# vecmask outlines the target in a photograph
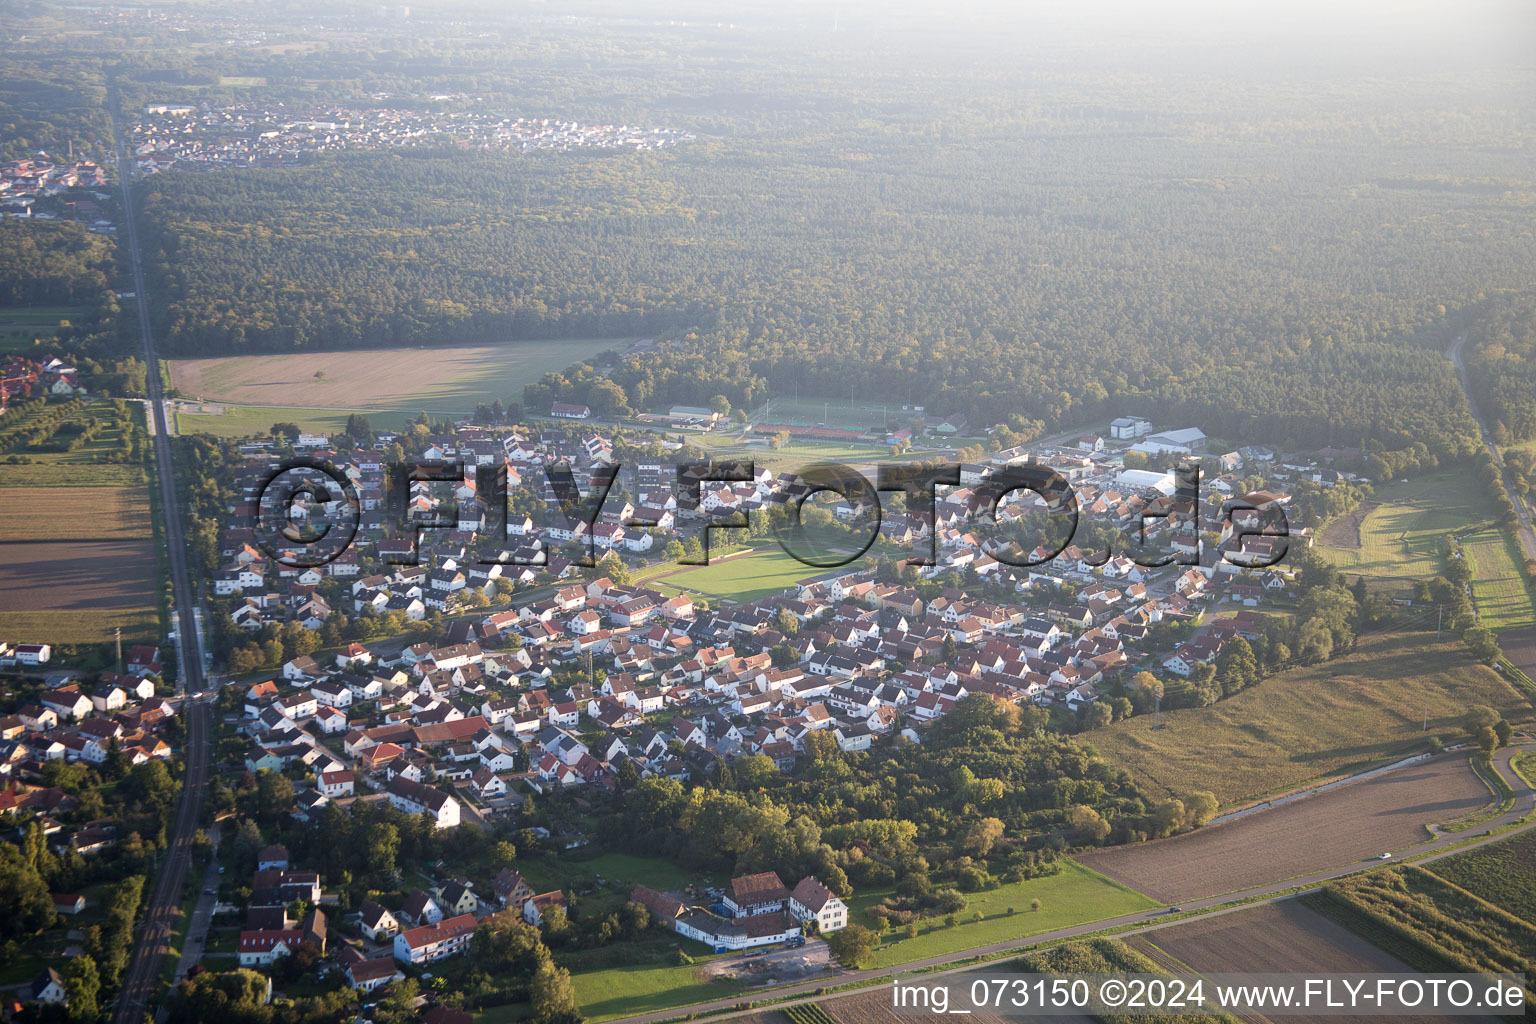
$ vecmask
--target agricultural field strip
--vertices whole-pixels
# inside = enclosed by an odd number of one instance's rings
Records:
[[[156,562],[153,542],[147,537],[133,540],[17,543],[5,545],[6,565],[0,573],[0,612],[83,611],[102,609],[136,609],[155,605],[154,575]]]
[[[1132,940],[1130,944],[1170,971],[1205,975],[1225,973],[1416,973],[1414,969],[1338,924],[1295,901],[1289,900],[1250,907],[1235,915],[1218,918],[1205,918]],[[1370,1017],[1329,1017],[1344,1022],[1366,1022]],[[1425,1018],[1422,1024],[1454,1018]]]
[[[142,488],[123,486],[54,487],[40,490],[5,487],[0,474],[0,544],[73,541],[137,540],[150,538],[152,527],[147,495]]]

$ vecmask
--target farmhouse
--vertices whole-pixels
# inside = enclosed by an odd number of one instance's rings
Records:
[[[774,871],[731,878],[724,900],[725,907],[735,917],[751,916],[783,910],[790,897],[789,891]]]

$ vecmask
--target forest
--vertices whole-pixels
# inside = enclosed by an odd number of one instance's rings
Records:
[[[82,306],[102,316],[115,312],[115,304],[109,287],[115,272],[116,243],[112,238],[88,232],[82,225],[65,222],[31,221],[9,218],[0,219],[0,306]]]
[[[771,394],[876,395],[997,423],[1017,414],[1056,428],[1130,412],[1192,420],[1225,437],[1402,448],[1421,441],[1439,458],[1465,456],[1477,434],[1444,351],[1450,318],[1492,289],[1523,290],[1536,243],[1524,230],[1530,170],[1499,147],[1524,133],[1469,96],[1478,147],[1450,150],[1430,114],[1417,121],[1406,96],[1312,83],[1294,119],[1277,125],[1265,109],[1229,109],[1218,126],[1208,85],[1180,81],[1142,98],[1129,81],[1052,81],[999,71],[967,83],[931,67],[869,85],[778,52],[770,64],[785,76],[770,92],[757,69],[724,68],[712,96],[734,81],[751,97],[711,103],[706,123],[722,133],[668,153],[485,154],[423,151],[326,155],[299,167],[164,173],[145,186],[141,200],[165,346],[186,354],[601,337],[658,337],[663,349],[610,371],[630,408],[705,403],[716,394],[749,409]],[[649,121],[695,129],[706,120],[676,96],[641,103]],[[1395,130],[1361,139],[1345,131],[1336,107],[1346,100]],[[475,83],[510,90],[505,72],[481,65]],[[550,85],[535,82],[528,104],[544,106]],[[1015,105],[1020,87],[1034,97],[1028,116]],[[575,69],[575,81],[596,85],[603,76]]]
[[[109,154],[112,141],[111,121],[106,105],[105,66],[99,59],[76,53],[55,54],[45,58],[28,55],[0,54],[0,161],[34,157],[40,149],[61,159],[67,156],[72,145],[75,158],[90,157],[100,160]]]
[[[1479,406],[1491,421],[1490,427],[1498,443],[1527,441],[1536,436],[1536,297],[1529,294],[1507,293],[1493,296],[1479,307],[1476,316],[1467,316],[1470,345],[1465,360]]]

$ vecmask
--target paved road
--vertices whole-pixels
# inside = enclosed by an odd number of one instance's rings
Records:
[[[1472,412],[1480,427],[1484,443],[1502,475],[1504,485],[1515,505],[1519,522],[1516,534],[1526,558],[1536,558],[1536,537],[1531,508],[1516,492],[1503,456],[1488,429],[1487,423],[1478,409],[1461,353],[1469,335],[1464,331],[1454,341],[1446,354],[1453,360]]]
[[[221,840],[222,822],[215,822],[208,831],[213,850],[202,879],[198,897],[186,938],[183,943],[174,976],[178,980],[184,978],[188,972],[203,956],[214,910],[218,901],[219,871],[217,852]]]
[[[940,967],[983,955],[1023,951],[1041,943],[1080,936],[1112,928],[1127,928],[1123,936],[1170,928],[1193,920],[1230,914],[1254,906],[1293,898],[1299,886],[1312,891],[1329,881],[1378,865],[1377,861],[1351,863],[1298,878],[1285,879],[1233,893],[1180,904],[1184,911],[1207,911],[1173,920],[1159,920],[1144,913],[1091,922],[914,961],[896,967],[856,971],[792,986],[738,994],[730,998],[623,1018],[610,1024],[648,1024],[682,1015],[730,1009],[745,999],[805,995],[790,1002],[820,1002],[851,994],[814,995],[817,987],[886,979],[928,968]],[[1536,810],[1536,795],[1514,772],[1509,763],[1515,753],[1536,751],[1536,744],[1525,744],[1500,751],[1494,758],[1495,767],[1517,794],[1513,808],[1483,826],[1483,830],[1496,829]],[[1422,863],[1501,839],[1506,836],[1490,837],[1453,851],[1445,848],[1467,840],[1466,833],[1449,835],[1396,852],[1398,858],[1419,858]],[[938,974],[959,973],[979,969],[975,965],[938,970]],[[713,1019],[725,1019],[761,1011],[726,1012]],[[1520,831],[1536,827],[1534,822],[1525,825]]]
[[[112,1017],[114,1024],[140,1024],[157,985],[160,966],[169,948],[181,894],[190,867],[192,842],[199,825],[209,771],[211,719],[211,700],[204,695],[203,656],[194,617],[196,595],[188,570],[188,556],[177,498],[159,367],[148,312],[149,302],[137,233],[122,126],[116,119],[117,95],[115,87],[110,91],[109,104],[114,113],[118,168],[122,191],[124,236],[129,251],[139,321],[143,342],[156,471],[174,596],[176,629],[180,639],[178,689],[184,696],[182,712],[186,729],[185,764],[182,795],[168,835],[169,843],[146,903],[135,946]]]

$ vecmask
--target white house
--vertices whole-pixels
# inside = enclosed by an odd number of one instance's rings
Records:
[[[427,963],[457,954],[467,948],[477,925],[475,917],[471,914],[462,914],[437,923],[406,930],[396,935],[394,942],[394,958],[404,963],[413,964]]]
[[[801,922],[816,921],[819,932],[825,933],[841,929],[848,924],[848,909],[845,903],[828,889],[813,876],[806,876],[797,885],[791,894],[788,908],[792,916]]]
[[[332,799],[354,795],[355,787],[355,777],[352,771],[343,769],[332,771],[322,772],[319,777],[320,789],[325,796]]]
[[[398,920],[391,911],[375,901],[365,900],[361,907],[360,928],[369,939],[376,941],[395,935],[399,929]]]
[[[435,827],[439,829],[457,827],[460,823],[460,805],[457,799],[434,788],[397,775],[390,783],[387,790],[390,803],[404,813],[411,814],[427,813],[433,818]]]
[[[303,942],[303,933],[295,929],[244,931],[240,933],[237,948],[239,966],[244,967],[268,966],[283,957],[290,955]]]

